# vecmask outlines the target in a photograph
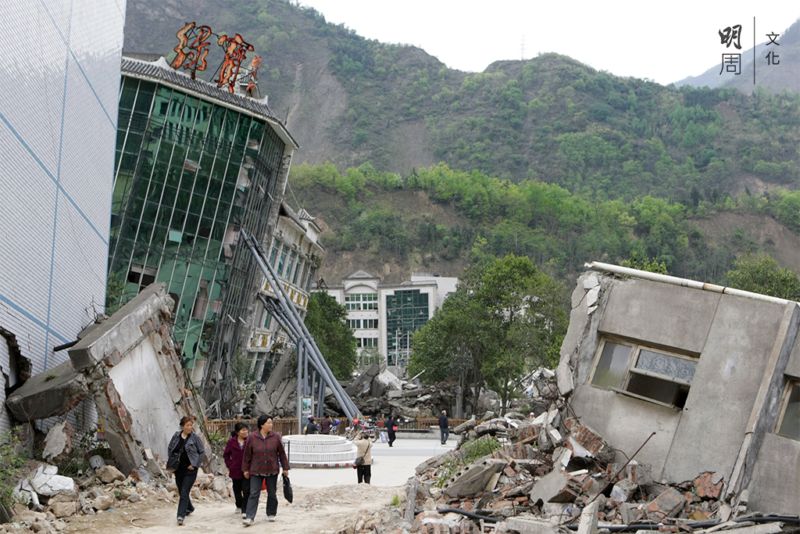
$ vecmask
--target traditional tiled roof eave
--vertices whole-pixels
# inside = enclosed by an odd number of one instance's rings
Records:
[[[191,78],[170,68],[166,68],[155,62],[149,62],[123,57],[121,63],[121,70],[123,75],[163,82],[180,87],[182,89],[225,106],[239,111],[243,110],[266,120],[281,136],[287,144],[292,144],[296,150],[299,145],[284,125],[273,113],[266,103],[218,89],[216,86],[204,81]]]

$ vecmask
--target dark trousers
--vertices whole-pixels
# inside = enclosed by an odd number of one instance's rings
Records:
[[[233,485],[233,491],[235,500],[236,508],[240,509],[244,512],[246,511],[248,500],[250,493],[250,480],[243,478],[238,479],[232,479]]]
[[[197,478],[197,470],[186,470],[178,469],[175,473],[175,478],[180,497],[178,508],[177,517],[182,518],[186,516],[187,512],[191,513],[195,509],[191,501],[190,496],[191,490]]]
[[[370,485],[371,477],[371,465],[362,465],[357,467],[357,475],[359,484],[363,482]]]
[[[441,444],[445,444],[449,436],[449,428],[440,428],[441,436]]]
[[[391,447],[393,443],[396,439],[396,434],[393,432],[389,432],[388,435],[388,443],[390,447]]]
[[[264,480],[266,480],[267,490],[268,494],[266,506],[266,512],[267,516],[275,516],[278,508],[278,503],[276,490],[278,474],[264,476],[256,475],[250,475],[250,492],[247,504],[246,515],[248,519],[254,519],[256,515],[260,496]]]

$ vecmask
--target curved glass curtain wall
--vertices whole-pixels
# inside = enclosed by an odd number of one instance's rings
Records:
[[[210,350],[215,323],[223,312],[228,295],[239,224],[245,221],[246,228],[266,228],[284,144],[265,122],[159,84],[123,76],[120,100],[108,270],[125,282],[121,303],[127,302],[152,282],[164,282],[175,303],[174,315],[174,340],[181,343],[189,369]],[[240,282],[234,290],[240,292],[245,289]]]

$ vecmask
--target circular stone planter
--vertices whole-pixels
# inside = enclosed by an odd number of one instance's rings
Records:
[[[294,435],[284,436],[283,440],[289,459],[291,467],[352,467],[357,455],[357,447],[351,442],[347,441],[344,437],[318,434],[319,435]]]

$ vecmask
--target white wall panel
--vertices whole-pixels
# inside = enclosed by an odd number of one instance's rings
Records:
[[[74,339],[79,330],[93,318],[92,300],[102,312],[108,251],[109,224],[125,0],[6,1],[0,23],[0,136],[0,256],[0,326],[16,336],[22,355],[32,361],[34,374],[68,359],[67,351],[53,353],[52,347]],[[0,429],[9,415],[0,408]],[[19,44],[34,42],[35,54]],[[91,416],[95,411],[90,405],[84,412]]]

